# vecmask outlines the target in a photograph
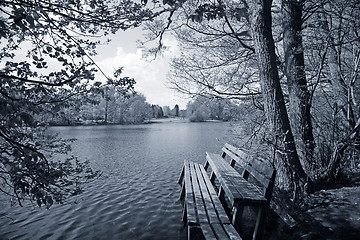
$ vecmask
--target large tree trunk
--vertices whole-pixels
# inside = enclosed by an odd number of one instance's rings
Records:
[[[276,62],[275,47],[272,33],[271,0],[252,0],[250,8],[250,18],[251,28],[257,56],[260,80],[264,102],[265,112],[269,128],[272,134],[274,142],[278,143],[275,162],[278,172],[278,181],[286,190],[293,190],[299,186],[303,189],[308,180],[308,178],[302,167],[298,157],[288,117],[282,90],[280,85],[280,81]]]
[[[283,25],[284,30],[283,41],[283,45],[285,56],[285,73],[287,78],[287,82],[289,94],[289,114],[291,127],[293,131],[296,146],[300,161],[307,174],[309,175],[313,160],[314,148],[315,146],[312,128],[310,108],[311,108],[310,95],[308,90],[305,70],[304,55],[303,49],[301,28],[302,24],[302,1],[292,0],[283,0],[282,3]]]

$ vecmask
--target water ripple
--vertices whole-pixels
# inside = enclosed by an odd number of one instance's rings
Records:
[[[0,239],[130,239],[138,239],[142,240],[151,239],[184,239],[185,235],[182,222],[182,207],[179,200],[179,186],[177,182],[184,158],[198,162],[204,162],[205,156],[205,151],[219,151],[223,142],[218,141],[226,132],[227,124],[221,123],[188,124],[180,123],[169,123],[167,124],[154,124],[139,126],[108,126],[86,127],[59,127],[50,129],[66,137],[74,137],[79,139],[73,146],[74,151],[85,160],[89,160],[94,168],[102,170],[103,174],[101,178],[87,186],[86,190],[81,196],[70,199],[68,204],[60,205],[55,205],[49,210],[29,204],[23,208],[10,206],[6,197],[0,195]]]

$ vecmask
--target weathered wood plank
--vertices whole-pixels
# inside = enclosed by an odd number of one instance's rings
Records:
[[[201,226],[200,226],[204,237],[205,237],[206,240],[215,240],[217,239],[214,233],[212,228],[211,228],[210,224],[201,224]]]
[[[246,202],[259,202],[267,200],[264,197],[262,192],[254,185],[245,180],[237,171],[228,164],[217,154],[207,153],[207,160],[215,174],[225,191],[227,196],[233,205],[235,200],[238,200]]]
[[[188,225],[196,225],[197,223],[195,205],[193,195],[192,183],[190,175],[190,164],[189,162],[185,162],[184,165],[185,165],[185,169],[184,173],[185,177],[185,199],[186,211],[187,221]]]
[[[223,224],[227,223],[227,224],[231,223],[218,197],[217,196],[216,192],[211,183],[209,178],[205,177],[206,175],[207,177],[205,169],[200,164],[200,169],[204,177],[204,180],[207,187],[213,203],[217,213],[220,220]]]
[[[184,198],[185,202],[184,207],[184,221],[186,221],[188,229],[188,239],[216,239],[220,240],[225,239],[241,239],[241,238],[233,227],[231,229],[231,222],[226,213],[207,174],[207,173],[203,166],[197,163],[185,161],[183,169],[179,179],[179,183],[182,183],[181,198]],[[230,180],[225,176],[226,181],[228,181],[232,189],[233,187]],[[225,165],[221,165],[223,168],[226,169]],[[224,224],[228,225],[225,228]]]
[[[196,172],[200,187],[203,199],[205,206],[206,211],[209,219],[209,222],[210,224],[215,223],[220,223],[220,221],[218,217],[211,198],[204,180],[204,177],[200,169],[200,165],[196,163],[195,168]]]
[[[211,224],[212,228],[214,229],[214,233],[216,234],[217,239],[221,240],[224,239],[229,239],[228,235],[226,233],[221,224]]]
[[[184,164],[181,171],[178,182],[180,185],[183,181],[185,168],[185,162]]]
[[[196,210],[197,208],[198,222],[201,223],[207,223],[208,221],[208,220],[205,208],[203,202],[203,200],[199,185],[198,180],[195,169],[195,163],[191,162],[190,165],[190,170],[192,181],[193,188],[195,200]]]
[[[253,166],[257,168],[257,171],[261,173],[267,178],[272,179],[274,176],[274,169],[270,166],[267,164],[254,159],[251,159],[251,161],[246,153],[240,149],[227,143],[226,143],[224,147],[229,150],[231,151],[244,161],[245,161],[254,165]]]
[[[244,161],[241,159],[236,155],[225,148],[224,147],[223,151],[226,151],[228,156],[229,156],[238,163],[241,167],[245,169],[263,185],[266,186],[268,186],[271,181],[271,179],[266,177],[256,169],[262,168],[256,164],[258,163],[253,162],[251,163]],[[257,168],[256,168],[252,166],[257,165]],[[272,175],[273,170],[270,175],[272,176]]]
[[[223,226],[229,238],[229,239],[234,240],[242,240],[242,239],[239,235],[235,229],[233,225],[229,224],[224,224]]]

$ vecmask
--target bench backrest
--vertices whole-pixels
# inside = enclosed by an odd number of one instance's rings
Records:
[[[255,159],[251,159],[251,157],[243,151],[227,143],[226,143],[222,149],[222,158],[230,158],[230,164],[233,168],[236,163],[243,169],[242,175],[247,181],[250,174],[255,178],[257,182],[261,184],[263,187],[264,196],[270,201],[274,185],[276,173],[276,170],[269,166],[265,163],[258,161]]]

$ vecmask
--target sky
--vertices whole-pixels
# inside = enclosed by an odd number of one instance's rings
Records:
[[[115,35],[111,36],[112,41],[107,45],[98,46],[97,51],[98,55],[94,59],[97,64],[107,75],[111,77],[114,70],[120,67],[124,67],[123,76],[127,76],[135,79],[136,83],[135,88],[136,91],[145,95],[148,103],[163,106],[168,106],[172,109],[177,103],[181,109],[185,109],[188,99],[183,95],[167,87],[167,77],[169,69],[169,63],[172,57],[177,56],[180,52],[176,39],[171,36],[164,36],[164,43],[169,49],[157,58],[145,59],[143,57],[142,49],[137,48],[137,40],[144,39],[142,29],[132,29],[119,32]],[[98,79],[105,79],[100,73],[95,77]]]

